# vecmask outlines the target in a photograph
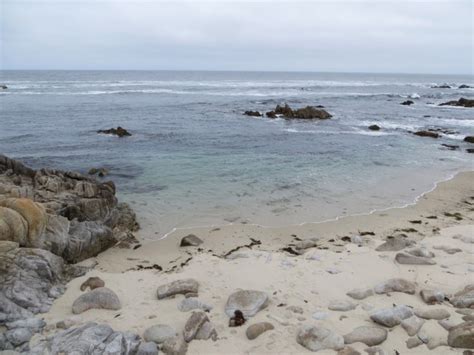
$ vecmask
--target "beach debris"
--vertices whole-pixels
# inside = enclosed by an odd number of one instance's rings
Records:
[[[253,324],[249,326],[246,330],[246,335],[249,340],[253,340],[265,332],[271,330],[275,329],[274,328],[273,324],[269,322],[258,322],[260,323]]]
[[[393,327],[400,324],[404,320],[414,315],[412,309],[405,305],[400,305],[391,308],[387,308],[378,310],[373,313],[370,317],[373,321],[381,325],[388,327]]]
[[[93,290],[83,294],[78,297],[74,302],[72,306],[72,311],[75,315],[86,311],[90,309],[101,309],[116,310],[121,309],[121,304],[119,299],[115,292],[105,287],[100,287]]]
[[[97,133],[102,134],[115,135],[121,138],[122,137],[131,136],[132,134],[125,129],[120,126],[116,127],[118,128],[113,128],[102,130],[98,130]]]
[[[384,294],[392,292],[400,292],[410,294],[415,294],[416,287],[415,283],[404,279],[398,278],[394,278],[377,284],[374,288],[375,293],[380,294]]]
[[[448,345],[457,348],[461,348],[474,349],[474,320],[469,322],[465,322],[453,327],[449,330],[448,339]]]
[[[229,327],[237,327],[243,325],[246,321],[246,320],[243,314],[240,310],[235,310],[234,313],[234,315],[230,318],[229,323]]]
[[[440,303],[444,301],[446,297],[445,293],[443,291],[437,290],[424,289],[420,291],[420,295],[424,302],[428,304],[435,304]]]
[[[235,311],[238,310],[242,312],[245,317],[251,317],[255,315],[259,311],[267,306],[269,300],[268,295],[264,292],[253,290],[238,290],[230,295],[225,306],[225,312],[229,317],[233,316]]]
[[[439,106],[453,106],[470,107],[474,107],[474,99],[471,99],[461,98],[458,100],[454,100],[446,102],[439,104]]]
[[[378,345],[385,341],[387,338],[388,333],[387,330],[379,327],[369,326],[361,326],[356,328],[351,332],[343,336],[345,344],[350,344],[358,342],[361,342],[369,346],[373,346]]]
[[[458,292],[452,297],[449,300],[452,305],[457,308],[474,308],[474,284],[469,284],[471,285],[468,285],[462,290]]]
[[[298,332],[296,338],[297,343],[301,345],[309,350],[314,351],[318,351],[326,349],[339,350],[344,349],[344,338],[340,335],[326,328],[318,326],[303,326]]]
[[[379,126],[375,124],[371,125],[367,128],[370,130],[375,131],[379,131],[381,129],[380,126]]]
[[[101,279],[98,277],[89,277],[86,281],[81,284],[80,289],[81,291],[85,291],[88,288],[90,288],[90,290],[93,290],[100,287],[104,287],[105,286],[105,282]]]
[[[432,265],[436,264],[436,262],[430,258],[416,256],[404,253],[397,253],[395,257],[395,259],[399,264],[416,265]]]
[[[425,322],[426,321],[420,318],[415,315],[414,315],[410,317],[402,320],[401,324],[402,328],[406,331],[409,336],[413,336],[416,335],[421,328]]]
[[[143,335],[144,340],[148,342],[153,342],[157,344],[161,344],[168,339],[176,337],[177,333],[175,329],[168,325],[162,324],[156,324],[146,329]]]
[[[200,239],[200,238],[193,234],[188,234],[188,235],[182,238],[180,243],[180,247],[197,246],[198,246],[204,242]]]
[[[188,293],[198,293],[199,283],[194,279],[187,279],[177,280],[164,285],[158,287],[157,292],[157,298],[162,299],[173,296],[178,294],[182,294],[184,295]]]

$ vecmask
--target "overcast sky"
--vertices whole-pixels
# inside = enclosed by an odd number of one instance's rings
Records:
[[[1,66],[5,69],[135,69],[258,70],[430,73],[473,73],[473,0],[393,1],[376,0],[371,1],[203,1],[79,0],[1,0]]]

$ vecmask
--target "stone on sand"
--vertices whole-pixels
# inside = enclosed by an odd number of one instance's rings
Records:
[[[253,324],[249,326],[246,330],[246,335],[249,340],[253,340],[255,339],[263,333],[274,328],[273,324],[269,322],[262,322],[254,324]]]
[[[400,324],[403,320],[413,316],[413,311],[408,306],[404,305],[401,305],[390,308],[387,308],[375,311],[370,317],[373,321],[384,326],[389,327],[393,327]]]
[[[374,295],[374,290],[369,288],[367,289],[354,289],[346,293],[346,295],[350,296],[352,298],[357,300],[361,300],[373,295]]]
[[[177,332],[171,326],[162,324],[158,324],[150,327],[145,330],[143,337],[147,342],[153,342],[157,344],[160,344],[169,339],[177,336]]]
[[[177,280],[164,285],[158,287],[157,292],[157,298],[162,299],[173,296],[178,294],[182,294],[184,295],[188,293],[198,293],[199,284],[196,280],[192,279],[184,279],[180,280]]]
[[[401,324],[402,328],[406,331],[409,336],[413,336],[416,335],[421,328],[425,322],[424,320],[414,315],[414,316],[402,320]]]
[[[427,319],[442,320],[450,317],[450,313],[447,310],[439,308],[425,308],[421,309],[416,309],[414,313],[420,318]]]
[[[204,311],[208,311],[212,310],[213,307],[201,301],[195,297],[190,297],[192,298],[186,298],[182,300],[178,303],[178,309],[182,312],[187,312],[195,309],[199,309]]]
[[[358,342],[361,342],[369,346],[373,346],[378,345],[385,341],[387,338],[388,331],[384,329],[379,327],[367,326],[361,326],[356,328],[351,332],[345,335],[344,336],[344,340],[345,344],[350,344]]]
[[[358,305],[354,303],[349,301],[344,300],[341,300],[337,301],[333,301],[328,305],[328,309],[334,311],[339,311],[344,312],[352,310],[354,310],[357,306]]]
[[[245,317],[250,317],[254,316],[257,312],[266,307],[268,302],[268,295],[264,292],[253,290],[238,290],[230,295],[225,306],[225,313],[231,318],[236,310],[240,310]]]
[[[430,258],[411,255],[412,254],[402,253],[397,253],[395,257],[395,259],[399,264],[412,265],[432,265],[436,264],[436,262]]]
[[[378,294],[384,294],[392,292],[400,292],[410,294],[415,294],[416,287],[415,283],[404,279],[398,278],[394,278],[380,283],[375,286],[374,291]]]
[[[404,237],[400,235],[393,238],[387,239],[387,241],[380,245],[374,250],[384,252],[387,251],[399,251],[407,247],[411,246],[415,244],[415,242]]]
[[[434,304],[443,302],[446,296],[445,295],[443,291],[437,290],[433,290],[425,289],[420,291],[420,295],[424,302],[428,304]]]
[[[205,312],[199,311],[197,312],[193,312],[190,317],[187,321],[185,325],[183,333],[184,339],[188,343],[193,340],[200,329],[203,325],[205,323],[210,321]]]
[[[204,242],[200,239],[200,238],[193,234],[186,235],[188,236],[183,237],[180,243],[181,248],[182,247],[193,246],[198,246]]]
[[[158,355],[158,350],[157,346],[155,342],[141,342],[138,348],[137,354],[135,355]]]
[[[296,339],[297,343],[301,345],[307,349],[313,351],[317,351],[325,349],[340,350],[344,348],[344,338],[340,335],[326,328],[318,326],[305,326],[298,331]]]
[[[100,309],[117,310],[121,308],[121,304],[119,299],[115,292],[105,287],[101,287],[93,290],[89,292],[83,294],[77,298],[74,302],[72,306],[72,311],[75,315],[86,311],[90,309]]]
[[[457,308],[474,308],[474,284],[470,284],[472,285],[467,285],[464,289],[458,292],[450,299],[450,303]]]
[[[474,349],[474,320],[469,322],[465,322],[458,325],[454,327],[449,330],[448,339],[448,345],[457,348],[461,348]]]

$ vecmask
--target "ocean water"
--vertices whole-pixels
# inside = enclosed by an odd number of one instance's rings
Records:
[[[23,160],[34,168],[46,166],[87,172],[90,167],[106,167],[110,169],[109,178],[116,182],[120,198],[131,203],[139,216],[145,238],[159,238],[174,228],[235,223],[253,223],[276,226],[318,221],[411,203],[420,194],[431,189],[436,182],[448,178],[457,172],[474,169],[474,156],[465,152],[468,144],[461,141],[465,135],[474,135],[474,109],[437,106],[440,102],[474,96],[474,89],[456,89],[461,84],[474,85],[473,76],[293,73],[133,71],[2,71],[0,81],[9,87],[0,92],[0,153]],[[268,111],[285,102],[296,108],[308,105],[322,105],[334,116],[329,121],[306,121],[247,117],[242,114],[246,110]],[[427,128],[444,128],[456,132],[437,139],[415,137],[407,132]],[[127,128],[134,136],[121,138],[98,134],[97,130],[119,126]],[[451,151],[442,147],[440,143],[460,145],[460,151]],[[366,128],[371,124],[379,124],[383,130],[374,133]],[[399,103],[411,97],[416,104],[404,107]],[[454,89],[430,88],[443,83],[452,84]]]

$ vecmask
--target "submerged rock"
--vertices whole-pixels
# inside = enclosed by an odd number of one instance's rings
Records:
[[[234,316],[234,312],[237,310],[241,311],[245,317],[250,317],[254,316],[257,312],[266,307],[268,302],[268,295],[264,292],[252,290],[238,290],[230,295],[225,306],[225,313],[230,317]]]
[[[375,131],[379,131],[381,129],[380,126],[379,126],[375,124],[373,125],[371,125],[367,128],[370,130]]]
[[[464,142],[473,143],[474,143],[474,136],[466,136],[463,140]]]
[[[439,138],[440,136],[440,134],[432,131],[421,130],[423,131],[418,131],[413,133],[414,135],[422,137]]]
[[[261,117],[264,115],[257,111],[246,111],[245,110],[244,115],[257,117]]]
[[[97,133],[104,134],[115,135],[119,137],[124,137],[133,135],[125,129],[119,126],[117,128],[113,128],[102,130],[98,130]]]
[[[415,103],[411,100],[407,100],[403,102],[402,101],[401,105],[411,105]]]

